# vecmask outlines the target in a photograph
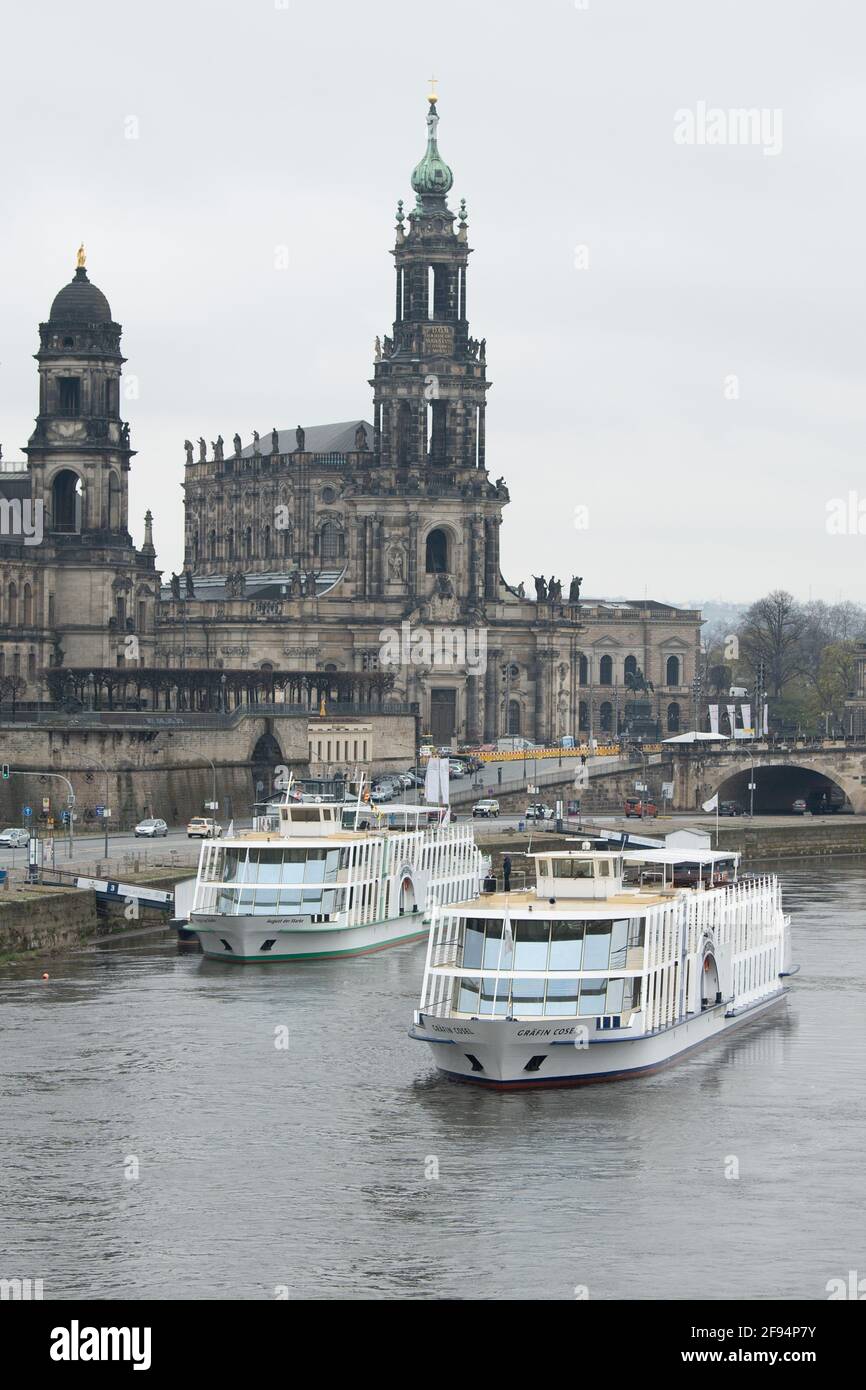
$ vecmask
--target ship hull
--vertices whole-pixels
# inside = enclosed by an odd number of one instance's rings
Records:
[[[784,988],[732,1014],[725,1011],[731,1007],[724,1002],[655,1034],[619,1039],[591,1038],[586,1046],[575,1045],[576,1020],[465,1020],[425,1017],[411,1029],[410,1037],[428,1044],[437,1068],[451,1079],[497,1090],[564,1087],[627,1080],[654,1073],[780,1004],[787,996]]]
[[[267,964],[329,959],[365,954],[423,939],[427,934],[427,927],[418,913],[379,922],[348,927],[333,925],[287,926],[283,919],[258,916],[211,917],[193,914],[188,925],[197,933],[205,957],[235,964]]]

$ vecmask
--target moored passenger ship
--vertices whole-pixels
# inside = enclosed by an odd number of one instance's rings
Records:
[[[772,1007],[787,995],[783,979],[790,972],[790,919],[783,914],[779,882],[773,874],[738,879],[738,855],[695,849],[596,850],[585,848],[535,854],[536,885],[534,892],[492,892],[455,907],[438,908],[431,924],[421,999],[410,1037],[428,1043],[437,1067],[451,1077],[497,1088],[568,1085],[628,1078],[651,1072]]]
[[[441,824],[441,807],[392,806],[384,813],[365,806],[361,828],[355,806],[336,802],[295,803],[287,800],[259,819],[255,829],[230,838],[203,842],[189,927],[198,934],[205,956],[235,963],[289,961],[360,954],[425,936],[433,908],[471,898],[479,892],[483,862],[474,841],[471,824]]]

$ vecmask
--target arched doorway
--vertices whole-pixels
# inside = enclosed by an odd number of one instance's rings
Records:
[[[284,787],[275,785],[277,768],[285,766],[283,755],[279,744],[273,734],[266,732],[259,738],[253,750],[250,761],[250,768],[253,784],[253,801],[264,801],[275,793],[280,794],[284,791]]]
[[[704,958],[701,976],[701,1007],[702,1011],[716,1004],[720,998],[720,984],[718,970],[713,952],[707,952]]]
[[[521,733],[521,708],[519,702],[515,700],[510,700],[508,708],[507,731],[509,736],[519,736]]]
[[[408,915],[419,911],[413,882],[409,872],[404,872],[400,888],[399,915]]]

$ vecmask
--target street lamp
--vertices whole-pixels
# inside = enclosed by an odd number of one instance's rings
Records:
[[[109,797],[108,782],[109,773],[105,764],[98,758],[94,758],[103,770],[105,774],[105,782],[103,811],[102,816],[104,831],[104,857],[108,859],[108,795]]]

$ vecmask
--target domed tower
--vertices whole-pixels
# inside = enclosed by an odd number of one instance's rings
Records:
[[[113,320],[107,297],[88,278],[83,247],[79,249],[76,275],[54,298],[47,322],[40,324],[39,377],[39,414],[27,448],[34,498],[44,503],[45,531],[58,540],[88,537],[88,543],[131,545],[128,527],[128,473],[131,456],[128,427],[120,419],[120,379],[124,360],[120,350],[121,326]]]
[[[404,478],[416,470],[485,470],[484,414],[487,389],[485,345],[470,338],[467,311],[468,240],[465,201],[456,219],[447,202],[454,176],[438,150],[438,99],[434,91],[428,98],[427,150],[411,175],[416,207],[405,217],[402,202],[398,205],[395,257],[396,277],[396,310],[392,338],[386,338],[373,381],[377,442],[383,466],[395,468]]]

